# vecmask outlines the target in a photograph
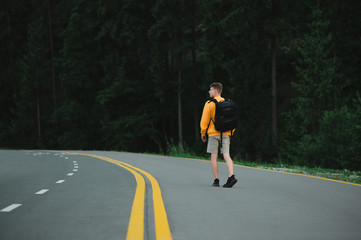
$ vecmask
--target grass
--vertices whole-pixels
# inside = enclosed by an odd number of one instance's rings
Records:
[[[280,163],[276,164],[258,163],[235,159],[234,158],[234,164],[237,165],[272,170],[282,172],[294,173],[298,174],[314,176],[330,179],[348,182],[353,183],[361,184],[361,171],[354,171],[345,169],[343,170],[330,169],[318,168],[311,168],[304,166],[299,166]],[[197,155],[191,152],[185,147],[173,145],[170,145],[168,151],[167,155],[175,157],[189,158],[205,160],[210,160],[210,158],[208,157],[197,156]],[[224,162],[224,160],[219,157],[219,162]]]
[[[361,184],[361,171],[353,171],[345,169],[345,170],[330,169],[320,168],[311,168],[303,166],[303,167],[299,166],[283,164],[256,164],[244,162],[236,162],[234,164],[247,166],[248,165],[256,165],[256,168],[272,170],[282,172],[294,173],[298,174],[314,176],[330,179],[348,182]]]

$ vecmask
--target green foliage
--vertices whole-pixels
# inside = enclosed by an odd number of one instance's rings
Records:
[[[303,135],[297,142],[287,141],[288,147],[287,156],[282,156],[286,159],[288,159],[294,164],[314,167],[319,166],[326,168],[339,169],[348,169],[361,170],[361,158],[360,160],[361,149],[360,145],[361,139],[361,103],[359,98],[358,100],[352,108],[345,106],[339,109],[329,111],[325,111],[320,123],[320,130],[317,134],[311,135]]]
[[[339,76],[337,73],[337,63],[335,58],[331,56],[333,48],[331,44],[332,39],[332,35],[328,33],[329,21],[325,20],[323,14],[318,5],[317,5],[312,12],[312,22],[309,26],[309,33],[304,35],[304,38],[298,48],[300,55],[296,64],[296,69],[299,81],[292,82],[293,86],[300,95],[295,100],[298,108],[298,112],[306,111],[302,117],[305,123],[303,127],[310,128],[314,127],[320,119],[321,113],[326,110],[333,108],[335,104],[334,99],[334,95],[338,93],[337,82]]]
[[[301,104],[303,101],[312,100],[317,106],[319,111],[330,108],[333,103],[332,100],[333,94],[338,92],[336,80],[340,78],[337,72],[337,60],[331,56],[333,50],[332,41],[332,35],[328,30],[330,22],[324,19],[322,11],[317,6],[312,13],[313,22],[309,26],[310,32],[304,35],[304,38],[298,48],[300,55],[295,66],[299,77],[299,82],[293,82],[293,87],[301,94]]]
[[[170,156],[179,157],[191,157],[195,156],[195,153],[186,145],[181,146],[183,145],[175,144],[173,141],[169,142],[167,148],[167,152],[166,154]]]
[[[318,138],[319,152],[319,156],[321,163],[320,165],[330,168],[352,169],[359,170],[361,169],[361,125],[361,100],[360,96],[356,102],[355,100],[355,106],[351,108],[346,106],[335,110],[325,112],[324,116],[321,122],[321,130]]]
[[[0,1],[0,18],[2,29],[0,36],[1,49],[0,92],[0,147],[68,149],[104,149],[182,155],[196,154],[204,157],[206,145],[200,141],[199,124],[203,106],[208,97],[207,90],[212,81],[221,81],[224,86],[223,96],[234,100],[238,106],[239,125],[232,139],[232,155],[256,162],[283,162],[292,164],[338,168],[360,169],[360,110],[357,92],[361,92],[360,65],[361,48],[359,42],[360,18],[358,1],[303,1],[269,0],[255,1],[215,0],[153,1],[119,0],[31,1]],[[272,142],[271,96],[271,46],[277,46],[277,73],[278,145],[276,149]],[[178,121],[183,120],[184,146],[170,139],[178,139]],[[183,113],[178,117],[179,97]],[[53,59],[56,66],[52,70]]]
[[[352,122],[350,115],[347,115],[347,108],[337,108],[338,102],[336,96],[340,95],[340,80],[341,76],[338,72],[338,64],[336,58],[332,56],[333,49],[332,42],[332,36],[328,30],[330,22],[325,20],[325,16],[320,9],[319,2],[312,11],[312,22],[309,26],[309,33],[305,34],[301,44],[297,48],[300,55],[296,63],[296,69],[298,76],[297,81],[292,82],[293,86],[297,91],[297,96],[291,100],[291,108],[284,115],[285,132],[283,138],[283,144],[281,148],[281,156],[288,161],[302,165],[341,168],[349,166],[348,161],[345,156],[341,156],[339,152],[348,151],[344,144],[341,144],[342,141],[349,142],[344,138],[347,136],[359,143],[359,140],[352,137],[354,131],[348,123]],[[337,143],[333,140],[332,136],[338,136],[344,140]],[[343,164],[338,164],[339,159]]]

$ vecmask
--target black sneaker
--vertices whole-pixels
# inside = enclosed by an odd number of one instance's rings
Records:
[[[219,179],[217,178],[215,179],[214,180],[214,181],[212,185],[212,186],[217,187],[221,186],[219,184]]]
[[[226,184],[223,185],[224,188],[232,188],[234,184],[235,185],[237,182],[237,180],[234,176],[233,174],[231,177],[229,177],[226,183]]]

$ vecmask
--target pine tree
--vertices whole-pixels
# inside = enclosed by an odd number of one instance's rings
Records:
[[[322,116],[323,111],[331,109],[335,107],[335,101],[334,94],[338,92],[336,81],[338,80],[337,67],[338,67],[336,58],[332,56],[333,51],[332,40],[332,34],[329,29],[330,22],[326,20],[320,7],[319,1],[312,13],[313,22],[309,25],[310,33],[304,35],[304,39],[298,49],[300,56],[296,64],[296,68],[298,75],[299,82],[294,82],[293,85],[300,95],[297,100],[297,104],[299,111],[302,115],[303,123],[301,124],[302,128],[302,133],[309,133],[319,130],[319,122]]]
[[[153,69],[160,68],[159,63],[166,67],[161,70],[161,73],[155,73],[155,80],[162,80],[157,77],[157,75],[162,74],[169,79],[164,79],[166,84],[165,87],[169,87],[169,91],[165,90],[170,101],[173,102],[171,96],[175,94],[177,95],[176,107],[177,111],[176,114],[172,113],[170,114],[177,116],[178,136],[178,144],[182,146],[183,144],[183,105],[182,93],[184,90],[184,59],[187,52],[186,47],[185,32],[187,27],[185,10],[185,1],[171,1],[158,0],[155,4],[152,10],[156,23],[150,28],[150,37],[152,40],[152,48],[155,54],[152,64]],[[171,131],[172,133],[174,128],[171,120]]]
[[[48,85],[47,80],[47,75],[49,71],[49,62],[47,58],[48,48],[44,44],[46,37],[46,28],[42,16],[35,15],[33,20],[28,25],[27,43],[21,65],[21,79],[19,87],[19,93],[17,96],[17,107],[16,111],[17,119],[15,123],[14,129],[23,133],[28,142],[34,144],[36,143],[39,147],[43,144],[42,137],[43,139],[43,111],[45,112],[47,107],[46,102],[46,95],[41,94],[46,90]]]
[[[301,162],[298,164],[319,165],[321,160],[317,156],[318,147],[316,142],[320,132],[320,124],[325,111],[335,109],[337,105],[335,97],[340,89],[337,88],[339,79],[337,59],[332,54],[333,50],[332,37],[329,27],[330,22],[328,21],[320,7],[320,2],[319,0],[312,10],[312,21],[308,26],[309,32],[304,35],[301,43],[298,47],[299,57],[296,63],[297,81],[291,83],[297,92],[297,97],[292,100],[292,106],[286,116],[286,128],[289,134],[285,140],[284,146],[289,157]]]
[[[96,97],[97,103],[101,108],[102,117],[100,120],[103,147],[122,150],[135,151],[149,151],[149,145],[153,145],[152,141],[159,138],[157,121],[159,121],[160,112],[158,100],[155,97],[162,87],[152,85],[150,78],[149,68],[150,56],[148,38],[148,32],[149,27],[152,23],[152,19],[150,11],[150,3],[140,3],[133,0],[121,1],[108,1],[107,4],[99,3],[98,12],[99,21],[103,22],[96,38],[97,43],[101,46],[100,51],[103,55],[99,62],[102,73],[100,77],[100,82]]]
[[[85,149],[96,147],[97,143],[96,139],[98,126],[98,111],[94,96],[96,95],[98,79],[100,75],[98,60],[102,54],[98,50],[99,46],[95,40],[96,34],[99,29],[99,23],[97,20],[97,2],[80,0],[74,1],[73,6],[69,15],[68,24],[61,34],[63,42],[63,47],[60,51],[60,55],[58,61],[60,90],[61,103],[54,114],[52,119],[53,123],[56,127],[53,132],[54,136],[53,145],[57,147],[69,148],[72,147]]]

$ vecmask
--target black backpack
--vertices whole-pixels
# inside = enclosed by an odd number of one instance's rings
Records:
[[[215,115],[215,119],[210,118],[213,122],[215,126],[216,130],[222,133],[227,131],[231,131],[231,136],[233,133],[232,129],[233,131],[237,126],[237,120],[236,113],[235,104],[232,100],[228,99],[222,102],[219,102],[215,99],[211,99],[208,101],[211,101],[215,103],[216,107]]]

